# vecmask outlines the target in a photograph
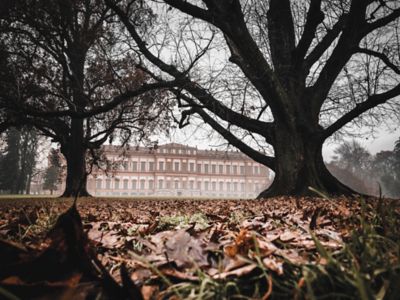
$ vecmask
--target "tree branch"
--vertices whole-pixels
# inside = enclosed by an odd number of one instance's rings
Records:
[[[236,0],[224,1],[203,1],[206,3],[208,10],[197,11],[200,13],[207,13],[209,17],[205,17],[196,13],[192,15],[189,8],[193,8],[185,1],[181,0],[163,0],[168,4],[194,17],[197,17],[216,26],[224,33],[225,39],[231,51],[232,56],[229,60],[239,66],[246,76],[260,93],[270,106],[272,111],[279,115],[286,115],[285,110],[285,106],[280,103],[279,99],[287,96],[284,89],[274,73],[272,69],[249,32],[244,20],[243,14],[241,10],[240,1]],[[172,75],[172,73],[166,71],[167,67],[160,64],[154,63],[162,70]],[[111,8],[119,10],[115,5]],[[118,15],[122,18],[121,14],[116,11]],[[149,59],[153,63],[155,62]]]
[[[294,57],[297,64],[304,58],[314,38],[316,30],[318,26],[324,19],[324,15],[321,9],[321,4],[322,0],[311,0],[309,9],[307,14],[305,27],[303,33],[297,46],[295,52]]]
[[[197,99],[198,99],[203,106],[223,120],[242,128],[253,132],[262,135],[266,140],[270,144],[274,144],[274,141],[272,129],[272,123],[265,122],[253,119],[232,110],[216,99],[209,93],[203,89],[194,84],[190,86],[185,86],[186,90]],[[179,97],[187,101],[191,100],[186,96],[179,93],[175,89],[174,93]]]
[[[217,122],[217,121],[200,108],[194,107],[193,109],[201,116],[204,121],[220,134],[231,144],[237,148],[245,154],[254,160],[268,167],[273,170],[274,170],[275,161],[274,157],[267,156],[255,150],[243,142]]]
[[[187,71],[179,71],[175,66],[167,64],[153,54],[149,50],[146,45],[146,44],[137,33],[135,28],[121,9],[115,5],[110,4],[119,16],[138,46],[140,50],[147,59],[156,66],[160,68],[161,70],[174,77],[182,83],[182,87],[197,99],[212,112],[222,119],[232,123],[233,124],[244,129],[253,131],[265,137],[266,133],[267,123],[249,118],[230,109],[224,105],[210,94],[205,89],[194,83],[187,77]],[[108,4],[111,0],[106,0]],[[268,140],[272,143],[272,138]]]
[[[310,69],[314,63],[318,61],[326,50],[330,47],[334,40],[338,37],[342,30],[344,26],[347,15],[343,14],[330,30],[327,33],[322,39],[314,48],[306,58],[305,61],[305,66],[306,70],[310,70]]]
[[[182,0],[164,0],[164,2],[177,9],[196,18],[201,19],[207,22],[212,22],[210,13],[208,11],[197,6]]]
[[[356,50],[356,52],[362,53],[379,58],[380,59],[391,69],[397,74],[400,74],[400,70],[399,67],[392,63],[388,57],[383,53],[368,49],[358,47]]]
[[[94,116],[103,113],[105,113],[111,110],[126,101],[144,94],[147,92],[157,89],[170,88],[174,87],[178,85],[178,80],[173,80],[171,81],[166,81],[147,84],[143,84],[142,86],[135,90],[128,91],[115,97],[109,102],[100,106],[93,107],[91,110],[81,111],[70,110],[50,111],[42,111],[38,110],[33,107],[29,106],[19,106],[14,102],[9,105],[3,103],[2,106],[3,107],[23,113],[34,117],[53,118],[68,116],[75,118],[86,118]]]
[[[400,83],[392,89],[386,92],[379,94],[372,95],[368,99],[361,103],[356,105],[356,107],[351,110],[337,120],[323,131],[323,139],[327,138],[344,126],[346,125],[366,111],[379,105],[384,103],[390,99],[400,95]]]
[[[366,34],[376,29],[384,26],[395,20],[399,17],[400,17],[400,8],[394,10],[392,10],[394,11],[385,17],[381,18],[378,20],[374,22],[368,24],[366,28]]]

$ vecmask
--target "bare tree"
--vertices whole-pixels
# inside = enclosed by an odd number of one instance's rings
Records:
[[[2,51],[4,55],[0,60],[7,71],[1,72],[0,105],[0,129],[27,124],[36,128],[59,145],[67,163],[66,186],[63,196],[68,197],[78,195],[87,196],[86,181],[88,171],[87,162],[96,163],[96,150],[106,141],[118,138],[123,145],[132,138],[140,138],[147,132],[151,132],[158,123],[164,121],[161,117],[165,107],[162,93],[154,92],[155,88],[165,87],[170,84],[151,82],[151,78],[136,67],[135,57],[124,47],[119,22],[116,21],[114,14],[102,1],[64,0],[60,1],[20,0],[9,5],[7,14],[0,14],[1,37]],[[144,12],[140,22],[144,28],[146,21]],[[87,161],[87,155],[92,155],[91,159]]]
[[[191,116],[198,116],[234,146],[250,157],[275,171],[275,179],[269,189],[261,193],[259,197],[279,195],[305,195],[310,193],[309,186],[329,194],[350,194],[354,191],[340,182],[327,170],[322,157],[322,146],[325,140],[336,133],[350,133],[355,124],[375,126],[384,121],[399,119],[399,103],[396,97],[400,94],[399,41],[400,2],[396,1],[335,0],[331,1],[313,0],[296,1],[284,0],[257,1],[221,0],[188,1],[184,0],[142,1],[156,10],[161,20],[152,37],[140,30],[127,11],[129,1],[106,0],[107,4],[117,13],[128,31],[135,49],[141,53],[143,69],[160,83],[172,78],[180,81],[180,86],[169,90],[175,95],[182,112],[181,127],[188,124]],[[268,155],[264,148],[267,144],[273,147],[274,156]],[[168,25],[161,18],[170,19]]]

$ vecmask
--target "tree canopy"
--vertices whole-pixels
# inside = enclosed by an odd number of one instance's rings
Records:
[[[329,194],[350,194],[355,192],[344,185],[328,172],[323,161],[321,151],[324,141],[335,133],[350,131],[354,125],[373,126],[381,124],[383,115],[386,120],[397,118],[399,111],[399,104],[396,97],[400,94],[398,49],[400,5],[397,1],[377,1],[351,0],[324,1],[320,0],[300,1],[281,0],[259,1],[213,1],[209,0],[197,1],[172,0],[156,1],[142,1],[159,13],[159,26],[150,34],[141,32],[127,12],[127,1],[106,0],[107,4],[118,14],[130,35],[132,42],[141,54],[142,68],[160,82],[173,78],[179,81],[179,86],[170,90],[177,98],[182,114],[181,127],[187,125],[194,116],[199,117],[230,143],[255,160],[271,168],[275,173],[275,180],[268,190],[261,193],[260,197],[286,194],[295,195],[310,194],[309,186]]]
[[[121,143],[126,143],[134,138],[139,139],[147,132],[152,132],[157,125],[165,121],[162,113],[167,106],[162,103],[162,92],[150,92],[156,88],[164,87],[166,83],[151,83],[151,78],[136,67],[136,57],[123,44],[123,35],[112,11],[101,1],[90,1],[70,0],[51,2],[39,0],[22,0],[11,3],[6,14],[1,14],[1,48],[3,52],[1,62],[4,67],[0,77],[2,91],[0,98],[2,127],[28,125],[32,126],[61,146],[61,151],[67,162],[66,188],[63,196],[86,195],[87,156],[92,156],[91,162],[96,162],[96,152],[104,142],[118,136]],[[145,28],[147,20],[140,20],[141,28]]]

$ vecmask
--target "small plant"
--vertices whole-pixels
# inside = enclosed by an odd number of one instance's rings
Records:
[[[203,214],[199,213],[195,213],[195,214],[188,216],[190,215],[180,215],[164,216],[160,217],[158,228],[161,231],[175,228],[184,228],[189,226],[193,224],[195,224],[195,229],[197,230],[201,230],[207,228],[209,225],[209,221],[207,217]]]

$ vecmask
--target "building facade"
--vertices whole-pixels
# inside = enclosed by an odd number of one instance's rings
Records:
[[[254,198],[271,183],[271,175],[269,169],[239,152],[233,151],[201,150],[196,148],[174,143],[159,146],[156,150],[142,147],[132,148],[121,155],[121,149],[115,146],[104,146],[104,152],[108,160],[114,163],[117,167],[112,171],[106,173],[95,168],[88,178],[88,191],[94,196],[178,196],[224,198]]]

